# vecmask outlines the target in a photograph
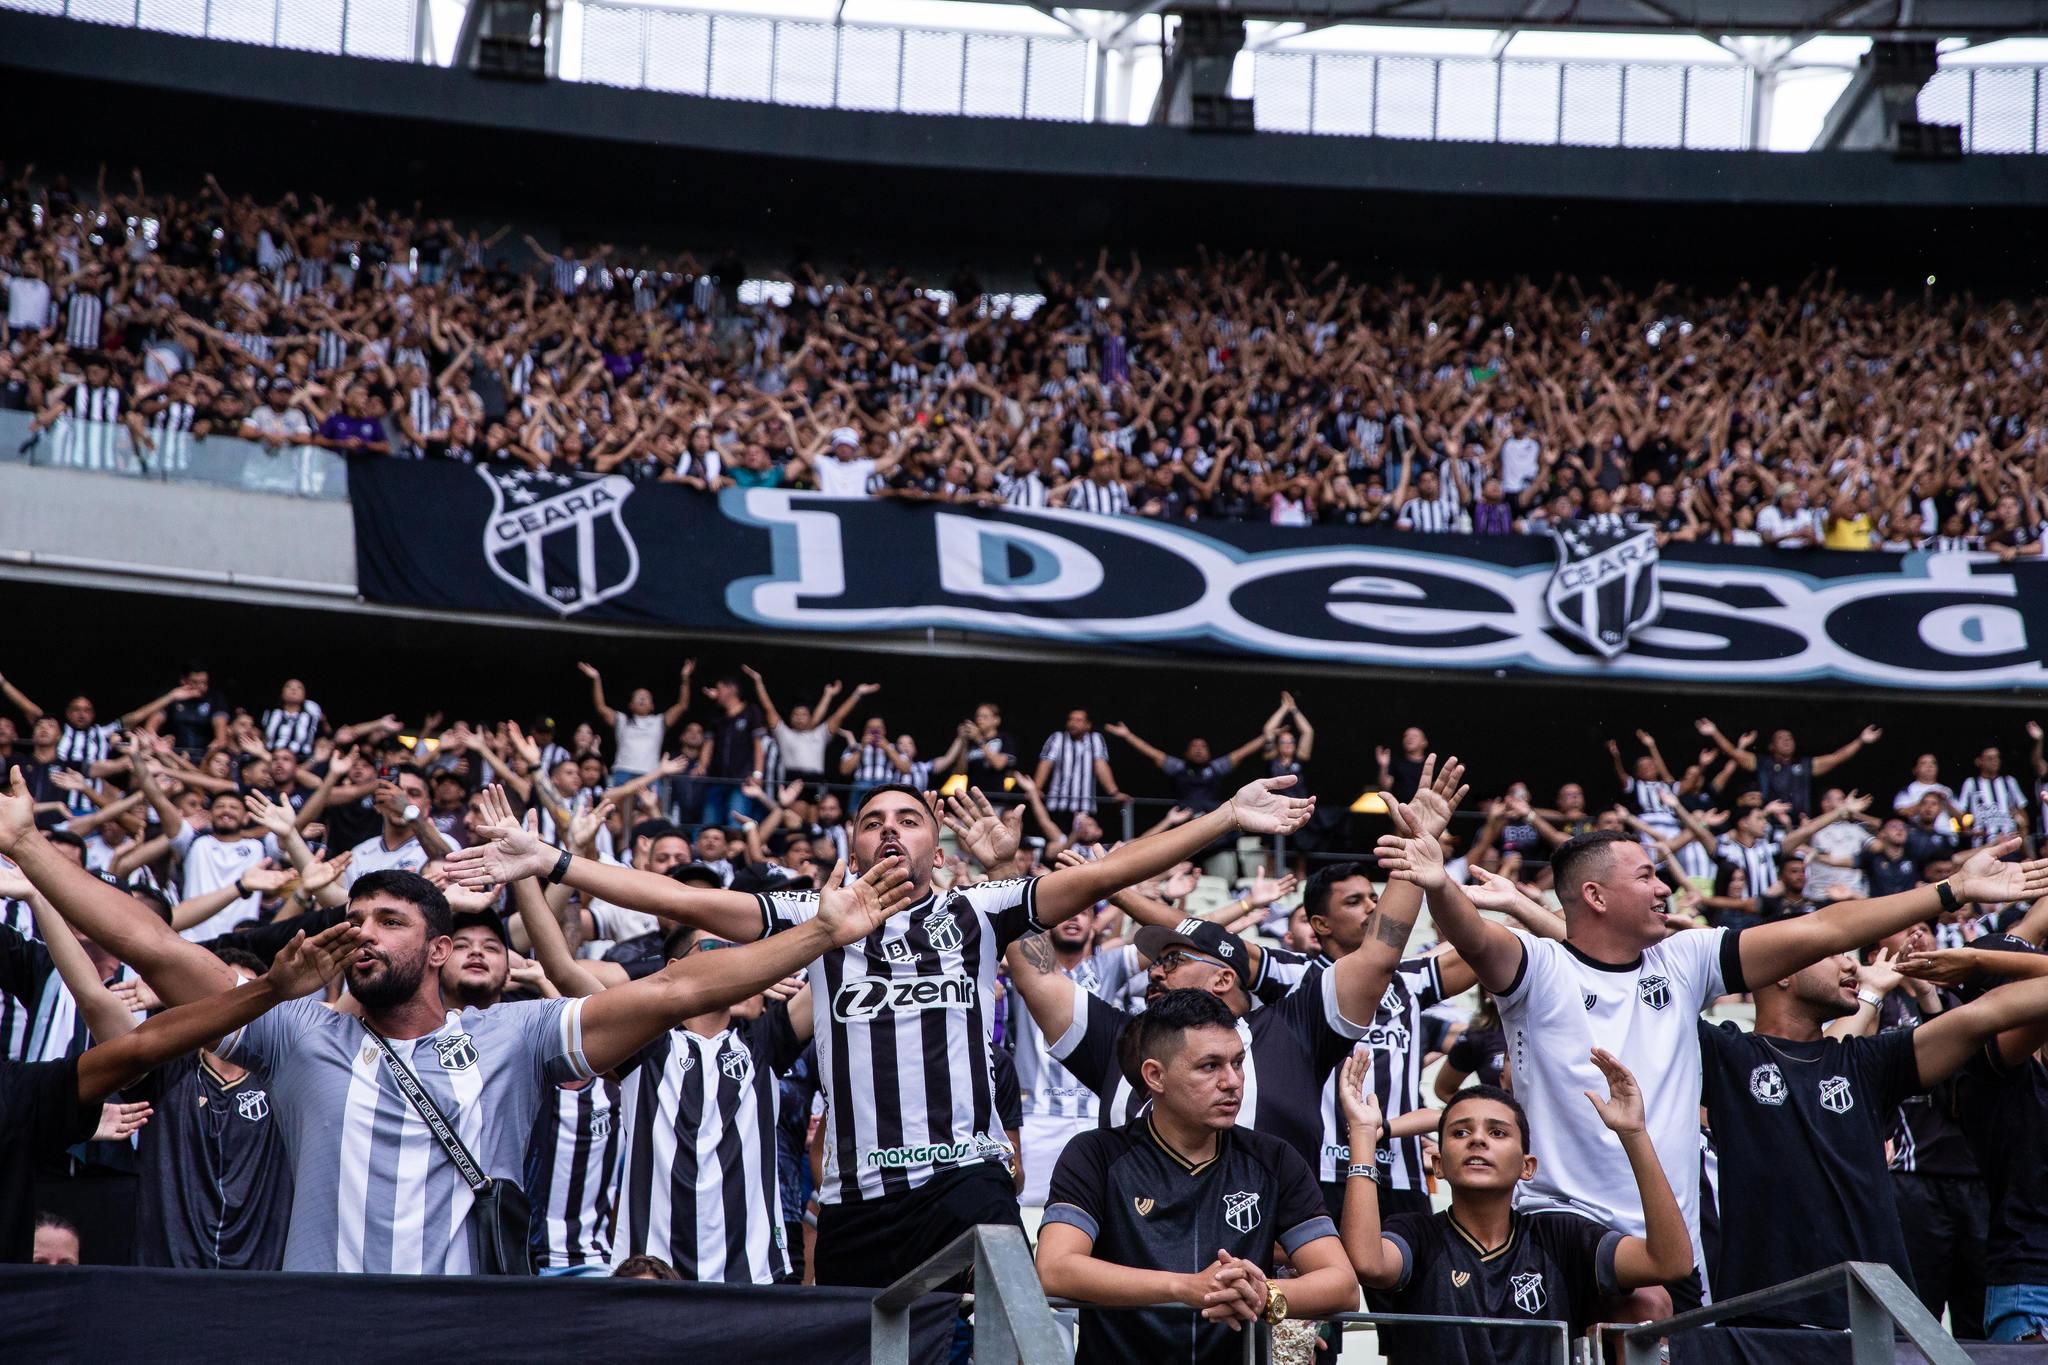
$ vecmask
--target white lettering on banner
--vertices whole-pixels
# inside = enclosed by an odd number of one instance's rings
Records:
[[[634,488],[630,480],[614,474],[587,483],[524,468],[507,472],[482,466],[475,471],[491,489],[494,509],[486,525],[483,548],[486,565],[504,583],[567,617],[634,588],[639,576],[639,551],[619,512]],[[551,543],[557,548],[551,565],[549,549]]]
[[[1702,680],[1804,680],[1830,677],[1884,686],[1939,688],[2048,684],[2047,607],[2023,598],[2019,568],[1976,553],[1897,556],[1898,572],[1823,578],[1776,566],[1663,559],[1653,570],[1663,609],[1656,623],[1638,626],[1613,660],[1592,657],[1558,632],[1545,599],[1555,565],[1510,566],[1428,550],[1358,544],[1246,553],[1195,532],[1137,518],[1015,508],[991,522],[942,514],[977,531],[940,529],[941,562],[927,570],[956,601],[914,605],[819,605],[845,596],[850,573],[837,502],[786,490],[754,489],[726,497],[727,514],[768,530],[774,538],[774,573],[729,584],[726,606],[743,619],[779,629],[840,630],[925,626],[1095,643],[1209,640],[1261,655],[1407,667],[1522,668],[1539,672]],[[1151,614],[1081,616],[1060,608],[1098,593],[1120,556],[1185,567],[1199,590]],[[1140,611],[1151,583],[1135,582],[1113,605]],[[987,559],[1027,543],[1025,573]],[[982,598],[986,606],[958,605],[961,596]]]

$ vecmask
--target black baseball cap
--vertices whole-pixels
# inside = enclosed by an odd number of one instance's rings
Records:
[[[736,872],[729,889],[737,892],[766,893],[815,889],[815,883],[810,876],[794,872],[777,864],[763,862],[750,864]]]
[[[490,911],[461,911],[451,917],[451,934],[470,927],[488,928],[509,950],[510,946],[503,922],[499,915]]]
[[[1172,950],[1191,951],[1212,959],[1232,969],[1245,989],[1250,991],[1252,980],[1249,953],[1243,940],[1214,922],[1190,917],[1173,926],[1149,925],[1140,928],[1135,938],[1135,945],[1142,956],[1155,962]]]
[[[724,889],[726,885],[724,878],[716,869],[702,862],[692,862],[672,868],[667,874],[670,878],[686,884],[704,886],[713,889]]]

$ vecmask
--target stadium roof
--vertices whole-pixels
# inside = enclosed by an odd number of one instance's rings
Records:
[[[1948,37],[1969,37],[1979,40],[2048,34],[2048,0],[1126,0],[1122,3],[1087,0],[1085,8],[1137,14],[1214,11],[1242,18],[1304,22],[1314,25],[1375,23],[1408,26],[1699,34],[1713,38],[1729,35]],[[1049,0],[1019,0],[1049,9]]]

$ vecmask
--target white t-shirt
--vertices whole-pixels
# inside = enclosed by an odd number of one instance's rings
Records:
[[[183,824],[171,847],[183,857],[182,899],[189,899],[233,885],[246,872],[266,858],[279,856],[275,839],[270,835],[222,840],[209,833],[199,835],[190,824]],[[255,892],[234,901],[204,921],[183,931],[183,937],[196,942],[214,938],[258,917],[261,897]]]
[[[1727,991],[1721,966],[1725,943],[1732,952],[1734,943],[1725,929],[1683,931],[1645,951],[1637,963],[1622,968],[1594,965],[1565,943],[1512,930],[1525,948],[1525,966],[1511,989],[1497,995],[1517,1096],[1528,1114],[1539,1170],[1521,1189],[1532,1195],[1569,1205],[1597,1221],[1636,1237],[1647,1235],[1639,1193],[1618,1138],[1601,1122],[1585,1093],[1607,1094],[1605,1080],[1589,1056],[1595,1044],[1613,1053],[1636,1075],[1644,1091],[1648,1133],[1694,1238],[1696,1264],[1705,1265],[1699,1237],[1701,1063],[1696,1028],[1700,1009]]]
[[[392,850],[385,848],[383,836],[379,833],[353,847],[351,862],[345,873],[346,885],[350,887],[362,876],[370,872],[396,868],[418,873],[430,859],[417,837],[410,837],[399,848]]]
[[[814,724],[809,731],[796,731],[785,722],[777,724],[770,732],[781,752],[785,771],[811,774],[824,772],[826,751],[831,737],[822,724]]]
[[[40,330],[48,324],[51,295],[50,286],[42,280],[24,276],[10,279],[7,285],[7,321],[10,329]]]
[[[1520,492],[1533,482],[1540,468],[1540,444],[1534,437],[1511,437],[1502,443],[1500,454],[1500,474],[1503,492],[1512,495]]]
[[[820,493],[834,497],[864,497],[867,493],[867,481],[874,472],[876,461],[868,457],[860,457],[850,460],[842,460],[833,455],[816,461],[813,471]]]
[[[1816,856],[1807,860],[1807,894],[1813,901],[1825,903],[1828,899],[1827,892],[1834,887],[1846,887],[1852,895],[1859,898],[1868,894],[1867,878],[1860,865],[1842,866],[1821,861],[1822,857],[1854,862],[1873,838],[1868,831],[1854,820],[1845,819],[1823,828],[1812,837],[1809,844]]]
[[[660,763],[662,742],[665,731],[665,718],[659,713],[640,716],[616,710],[614,724],[616,747],[614,767],[636,775],[653,771]]]

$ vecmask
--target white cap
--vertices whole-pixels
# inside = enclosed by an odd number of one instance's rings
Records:
[[[831,444],[835,446],[848,445],[857,447],[860,443],[860,437],[853,427],[842,426],[834,429],[831,433]]]

